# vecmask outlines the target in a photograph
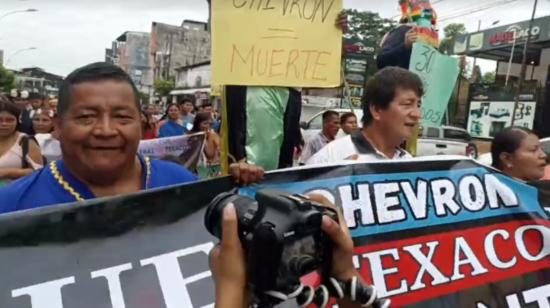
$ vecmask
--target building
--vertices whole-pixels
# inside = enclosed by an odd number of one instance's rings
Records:
[[[176,74],[176,68],[192,65],[210,60],[210,35],[208,31],[208,24],[203,22],[184,20],[181,26],[177,26],[153,22],[151,32],[150,57],[153,64],[153,73],[154,79],[165,79],[174,78]]]
[[[178,101],[185,97],[193,99],[198,106],[210,100],[211,82],[211,65],[210,61],[204,62],[176,68],[176,77],[175,81],[176,89],[170,93],[173,97],[173,101]]]
[[[550,136],[550,125],[543,125],[550,121],[550,16],[545,16],[534,20],[531,30],[529,32],[529,20],[512,24],[496,27],[459,36],[454,43],[453,50],[454,54],[493,60],[497,62],[495,83],[488,85],[478,85],[474,84],[470,87],[468,104],[465,116],[468,129],[473,136],[481,138],[490,138],[503,127],[517,125],[535,129],[542,136]],[[525,82],[519,97],[519,103],[515,104],[518,81],[520,77],[522,59],[525,42],[529,35],[531,41],[526,51],[527,67]]]
[[[64,77],[47,72],[41,68],[37,67],[31,67],[29,68],[24,68],[18,71],[14,71],[15,77],[16,88],[20,91],[36,92],[44,95],[53,96],[57,96],[60,87]]]
[[[120,35],[116,40],[112,42],[112,48],[106,49],[105,56],[107,62],[112,63],[119,66],[127,72],[141,92],[151,95],[153,91],[153,71],[151,66],[149,54],[150,46],[150,34],[146,32],[127,31]]]

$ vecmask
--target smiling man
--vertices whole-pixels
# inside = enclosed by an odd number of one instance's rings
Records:
[[[140,109],[137,89],[127,74],[116,66],[105,63],[94,63],[78,69],[69,75],[64,81],[60,89],[55,127],[59,134],[63,159],[50,163],[47,167],[0,190],[0,213],[9,212],[58,204],[135,192],[143,190],[195,181],[196,177],[181,166],[173,163],[151,159],[136,154],[141,137]],[[256,181],[262,176],[263,170],[249,165],[241,164],[232,166],[236,179],[244,184]]]
[[[368,82],[366,88],[366,99],[363,103],[363,129],[345,137],[336,140],[330,143],[309,159],[306,163],[308,165],[340,162],[346,160],[371,161],[377,160],[411,158],[412,156],[399,146],[412,135],[421,118],[420,105],[423,94],[423,87],[421,79],[415,74],[407,70],[397,67],[388,67],[376,73]]]

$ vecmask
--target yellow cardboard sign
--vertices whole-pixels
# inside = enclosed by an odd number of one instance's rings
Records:
[[[341,63],[342,33],[335,25],[336,19],[342,8],[342,0],[212,0],[212,84],[237,85],[250,85],[304,87],[338,87],[341,82],[340,67]]]

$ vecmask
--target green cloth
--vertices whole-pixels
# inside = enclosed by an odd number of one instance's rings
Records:
[[[263,167],[266,171],[278,169],[280,150],[284,135],[284,117],[289,98],[290,93],[288,88],[280,87],[248,87],[246,101],[246,144],[245,146],[247,161],[252,164]]]
[[[5,180],[0,180],[0,188],[4,187],[4,186],[8,185],[9,181]]]

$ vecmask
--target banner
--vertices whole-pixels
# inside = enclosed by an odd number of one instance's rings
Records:
[[[380,296],[392,298],[392,307],[457,307],[490,308],[548,307],[550,296],[550,224],[548,217],[550,187],[549,183],[539,183],[539,188],[515,181],[470,160],[449,159],[435,161],[423,160],[347,165],[277,171],[267,174],[263,185],[240,189],[241,194],[252,196],[258,188],[271,187],[298,193],[320,193],[341,206],[355,243],[355,263],[364,278],[375,285]],[[0,307],[34,308],[213,307],[214,293],[207,255],[217,241],[207,233],[203,225],[205,206],[216,194],[235,188],[229,178],[219,179],[92,202],[85,205],[65,205],[0,216]],[[293,301],[280,307],[297,307]]]
[[[342,31],[335,26],[337,17],[342,9],[342,0],[270,0],[266,1],[244,0],[212,0],[212,62],[213,84],[232,85],[247,85],[301,87],[340,87],[340,73],[342,41]]]
[[[198,133],[191,135],[186,135],[148,140],[142,140],[139,145],[138,152],[139,154],[150,157],[154,159],[160,159],[174,161],[184,166],[189,170],[197,170],[197,166],[203,150],[205,139],[205,133]]]
[[[422,124],[430,126],[440,126],[447,108],[448,103],[454,88],[459,72],[458,60],[442,54],[436,49],[430,46],[420,43],[415,43],[413,47],[409,69],[420,76],[424,85],[424,95],[422,99]]]

